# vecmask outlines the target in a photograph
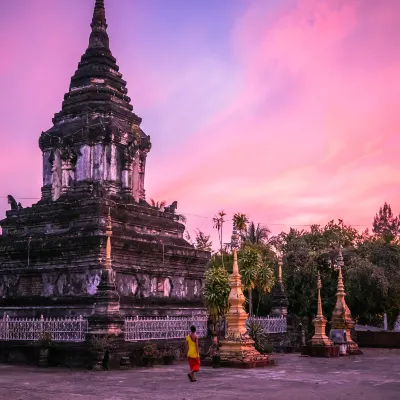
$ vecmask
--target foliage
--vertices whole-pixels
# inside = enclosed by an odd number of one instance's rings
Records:
[[[51,332],[46,331],[41,333],[39,339],[39,343],[41,347],[50,347],[52,344],[53,337]]]
[[[165,200],[159,201],[161,202],[157,201],[156,201],[152,198],[150,198],[151,206],[156,208],[160,210],[164,209],[164,207],[166,206],[166,202]]]
[[[246,227],[246,229],[244,233],[242,233],[242,242],[245,243],[255,244],[258,245],[266,243],[268,239],[270,232],[270,231],[267,227],[263,225],[257,224],[257,227],[253,221],[251,221]]]
[[[112,341],[108,336],[100,335],[92,335],[89,341],[89,347],[91,350],[100,351],[104,351],[112,347]]]
[[[324,315],[329,319],[336,301],[337,273],[336,266],[339,248],[343,248],[344,265],[343,272],[346,293],[346,299],[355,320],[363,324],[374,324],[377,320],[381,320],[384,313],[388,314],[390,327],[394,322],[400,309],[400,216],[396,218],[386,202],[374,219],[373,235],[367,230],[360,232],[340,220],[331,220],[325,225],[311,225],[309,230],[292,229],[269,238],[269,229],[253,222],[248,223],[246,215],[238,213],[233,217],[238,229],[246,223],[246,229],[241,232],[241,247],[238,252],[239,269],[249,298],[249,310],[251,314],[254,306],[263,304],[264,312],[268,312],[268,307],[271,303],[271,297],[266,295],[273,284],[272,269],[277,266],[277,257],[273,249],[283,256],[283,278],[289,302],[288,312],[292,315],[308,319],[310,324],[315,315],[317,306],[316,279],[318,271],[321,275],[323,308]],[[231,272],[233,259],[231,254],[221,249],[221,253],[213,255],[209,268],[223,267],[225,262],[226,271]],[[220,230],[222,217],[218,216],[214,220],[215,226]]]
[[[400,256],[400,246],[371,237],[366,230],[361,235],[353,228],[339,220],[337,224],[331,220],[324,228],[317,225],[311,226],[310,231],[299,231],[291,228],[287,234],[283,233],[274,239],[281,247],[284,254],[283,263],[283,276],[289,303],[288,310],[292,315],[314,317],[316,310],[316,275],[319,270],[322,280],[322,294],[324,314],[329,318],[336,301],[337,273],[334,269],[338,252],[339,243],[344,246],[343,253],[345,263],[343,271],[346,294],[346,300],[356,321],[367,324],[376,321],[379,315],[388,312],[393,320],[400,307],[400,278],[399,274]]]
[[[262,255],[262,252],[259,248],[251,246],[245,246],[238,252],[238,260],[239,270],[244,288],[248,290],[249,304],[249,312],[250,316],[253,315],[253,297],[252,299],[253,289],[257,289],[261,293],[269,292],[272,287],[274,282],[273,271],[268,262]]]
[[[256,350],[263,354],[263,344],[266,340],[266,336],[264,332],[264,329],[261,323],[252,319],[249,319],[247,326],[247,331],[251,339],[254,340]]]
[[[164,357],[165,356],[171,356],[175,355],[175,351],[173,347],[170,346],[165,343],[164,348],[160,350],[159,351],[160,356]]]
[[[233,217],[233,223],[239,232],[240,233],[245,232],[247,227],[247,223],[249,222],[248,217],[245,215],[247,214],[239,213],[235,213]]]
[[[256,350],[263,354],[268,354],[273,352],[273,344],[268,341],[268,337],[265,333],[264,329],[261,323],[258,321],[250,319],[247,325],[247,331],[252,340],[254,340]]]
[[[212,343],[207,353],[207,356],[211,357],[218,356],[220,355],[219,348],[218,344],[216,343]]]
[[[159,355],[156,344],[150,343],[152,342],[147,342],[145,346],[144,346],[142,350],[142,354],[143,358],[157,358]]]
[[[224,315],[228,311],[229,307],[228,297],[230,292],[229,279],[228,271],[221,266],[215,266],[217,267],[208,268],[205,273],[205,282],[203,290],[203,296],[205,305],[212,319],[216,321],[220,315]]]
[[[220,252],[222,261],[222,265],[224,265],[223,243],[223,225],[225,221],[224,216],[225,218],[226,214],[222,209],[214,218],[213,216],[213,227],[217,230],[219,238],[220,246]]]
[[[197,250],[199,250],[211,252],[212,250],[212,242],[210,239],[210,235],[206,235],[204,232],[197,229],[195,240],[195,244],[194,245]]]
[[[390,205],[385,202],[383,207],[380,208],[379,213],[375,217],[373,223],[373,232],[384,241],[387,243],[391,243],[400,236],[400,214],[398,217],[394,217],[392,210]]]

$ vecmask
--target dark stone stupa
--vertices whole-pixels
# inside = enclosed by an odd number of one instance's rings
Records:
[[[204,268],[209,258],[209,253],[195,250],[183,237],[184,227],[176,213],[176,201],[162,212],[146,203],[144,182],[147,155],[151,148],[150,137],[141,130],[141,119],[133,111],[124,81],[110,49],[105,14],[104,0],[96,0],[88,49],[82,57],[63,102],[61,111],[54,116],[52,127],[40,136],[39,145],[43,155],[43,183],[41,200],[29,208],[21,208],[15,204],[0,223],[4,233],[0,236],[0,312],[23,317],[80,315],[87,316],[92,314],[95,297],[105,263],[107,217],[110,207],[113,229],[113,246],[112,267],[115,272],[115,285],[120,298],[121,315],[190,315],[194,311],[203,309],[201,291]]]

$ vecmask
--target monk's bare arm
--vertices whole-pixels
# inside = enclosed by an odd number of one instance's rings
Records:
[[[199,345],[198,336],[196,336],[196,349],[198,357],[200,356],[199,351]]]

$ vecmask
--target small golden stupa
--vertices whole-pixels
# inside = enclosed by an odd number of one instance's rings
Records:
[[[318,279],[317,283],[318,295],[318,302],[317,313],[316,317],[312,321],[315,329],[315,333],[311,340],[311,346],[333,346],[333,342],[327,337],[326,332],[326,325],[327,321],[323,314],[322,308],[322,304],[320,291],[322,286],[321,281],[320,274],[318,271]]]
[[[233,271],[229,278],[230,290],[229,298],[230,309],[226,316],[227,328],[226,337],[221,341],[220,348],[220,352],[221,366],[232,367],[247,368],[262,367],[273,363],[267,355],[263,355],[256,350],[254,346],[254,342],[248,335],[246,326],[246,322],[248,315],[244,309],[243,305],[245,301],[245,297],[243,293],[243,287],[239,271],[237,257],[237,251],[239,240],[235,225],[232,237],[232,246],[234,259],[233,262]]]

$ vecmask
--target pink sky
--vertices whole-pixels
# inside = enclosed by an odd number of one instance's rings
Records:
[[[388,201],[396,213],[400,213],[400,57],[398,33],[400,2],[396,0],[375,1],[367,0],[238,0],[232,10],[228,2],[221,1],[218,18],[210,19],[205,0],[200,9],[172,0],[176,9],[159,0],[150,1],[106,0],[111,47],[126,80],[134,109],[143,119],[142,128],[152,137],[153,149],[149,156],[146,182],[147,196],[170,202],[178,200],[178,210],[187,216],[189,231],[199,228],[211,234],[213,215],[223,208],[229,217],[235,212],[245,212],[253,221],[266,223],[275,234],[294,225],[321,223],[340,218],[360,229],[371,226],[372,219],[384,201]],[[87,44],[93,1],[85,0],[11,0],[1,0],[0,5],[0,27],[2,59],[0,66],[0,109],[4,112],[0,121],[0,196],[39,197],[41,184],[41,159],[37,141],[41,131],[50,128],[52,115],[59,110],[70,79]],[[0,199],[0,215],[8,208],[6,199]],[[125,7],[125,17],[118,14]],[[229,227],[224,241],[229,241]],[[34,201],[22,200],[25,206]]]

